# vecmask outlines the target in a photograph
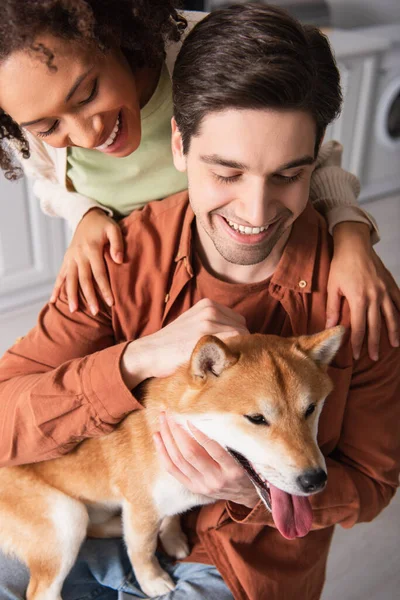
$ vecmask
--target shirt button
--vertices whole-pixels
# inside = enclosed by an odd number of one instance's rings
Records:
[[[165,296],[164,302],[166,303],[170,300],[169,299],[170,296],[168,292]]]
[[[302,289],[306,287],[307,286],[307,282],[304,280],[300,280],[298,284],[301,289],[302,287]]]

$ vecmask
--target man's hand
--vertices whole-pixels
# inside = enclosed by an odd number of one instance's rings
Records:
[[[166,470],[188,489],[194,493],[208,496],[218,500],[231,501],[253,509],[259,498],[254,486],[245,472],[229,453],[216,442],[210,439],[190,423],[187,424],[194,437],[171,418],[164,414],[160,417],[160,432],[154,435],[154,439],[159,456]]]
[[[94,208],[87,212],[79,223],[69,247],[64,257],[62,266],[55,282],[50,302],[55,302],[59,295],[62,284],[65,282],[70,311],[78,310],[78,288],[80,287],[93,315],[97,314],[99,307],[98,299],[94,286],[94,281],[96,281],[101,294],[108,305],[112,306],[114,301],[104,258],[105,248],[108,244],[111,257],[115,263],[120,264],[123,260],[123,242],[122,235],[119,225],[101,209]]]
[[[164,377],[173,373],[177,367],[190,360],[191,354],[198,340],[204,335],[214,335],[223,340],[236,335],[249,333],[244,317],[232,310],[208,299],[203,299],[164,328],[153,334],[134,341],[128,346],[122,358],[120,367],[123,378],[127,386],[132,389],[142,381],[150,377]]]
[[[334,253],[328,283],[327,321],[325,326],[330,327],[337,324],[339,318],[342,297],[346,297],[349,304],[351,315],[351,338],[354,358],[358,359],[366,330],[368,330],[368,349],[370,357],[374,360],[378,360],[379,345],[382,315],[385,319],[391,345],[395,347],[399,345],[400,299],[400,292],[394,280],[372,248],[370,241],[370,234],[368,226],[363,224],[346,222],[336,225],[333,232],[334,242]]]

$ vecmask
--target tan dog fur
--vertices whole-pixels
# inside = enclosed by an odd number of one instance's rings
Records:
[[[7,467],[0,470],[0,545],[4,551],[15,555],[29,567],[31,576],[27,596],[28,600],[60,600],[62,584],[75,561],[81,544],[85,538],[89,520],[87,507],[100,505],[110,510],[122,509],[124,534],[129,556],[142,589],[150,596],[166,593],[175,585],[161,568],[154,554],[161,525],[161,536],[165,549],[172,555],[182,559],[188,552],[187,544],[175,515],[197,505],[213,502],[213,498],[192,494],[164,470],[156,452],[152,435],[159,429],[159,414],[166,409],[183,426],[189,420],[209,437],[240,453],[257,466],[257,472],[276,486],[292,494],[307,495],[296,488],[296,478],[308,469],[325,468],[325,462],[316,442],[317,424],[324,400],[333,387],[325,369],[340,345],[344,328],[337,327],[315,335],[288,339],[264,335],[252,335],[235,337],[226,345],[213,336],[203,337],[194,349],[190,363],[181,367],[170,377],[150,381],[146,388],[143,410],[133,412],[110,434],[100,438],[86,440],[68,455],[49,461],[25,466]],[[271,425],[257,425],[249,421],[244,415],[263,415]],[[305,412],[310,404],[315,404],[315,411],[306,418]]]

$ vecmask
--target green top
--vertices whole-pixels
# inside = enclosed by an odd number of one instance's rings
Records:
[[[71,180],[77,192],[95,200],[102,205],[121,215],[125,215],[153,200],[161,199],[187,188],[186,174],[177,171],[172,163],[171,142],[171,118],[173,114],[172,97],[172,85],[168,71],[164,64],[157,87],[149,101],[141,111],[141,120],[142,134],[139,148],[127,157],[117,158],[99,151],[73,147],[68,149],[67,175]]]

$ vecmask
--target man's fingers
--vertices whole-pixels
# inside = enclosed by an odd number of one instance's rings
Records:
[[[201,317],[212,322],[219,322],[229,324],[237,324],[241,327],[246,326],[246,320],[242,315],[228,307],[222,305],[209,299],[205,298],[200,301],[195,305],[196,309],[196,312],[200,313]]]
[[[157,432],[153,437],[159,456],[167,472],[174,476],[175,478],[188,488],[190,488],[190,479],[183,474],[181,470],[177,467],[171,459],[167,450],[163,439],[160,433]]]
[[[371,359],[376,361],[379,357],[379,346],[381,327],[381,320],[380,305],[373,301],[368,308],[367,316],[368,324],[368,352]]]
[[[234,337],[238,335],[244,335],[249,333],[248,330],[244,329],[235,329],[229,328],[228,330],[219,332],[214,334],[213,335],[222,341],[224,341],[232,337]]]
[[[399,332],[400,316],[398,311],[389,296],[385,296],[381,308],[386,324],[388,331],[389,341],[393,347],[399,347]]]
[[[200,477],[201,473],[193,463],[199,461],[194,458],[195,454],[188,451],[187,447],[188,441],[192,441],[189,435],[172,420],[174,419],[168,418],[164,413],[160,417],[160,432],[167,452],[172,462],[189,480]]]
[[[236,462],[230,454],[219,444],[213,440],[207,437],[203,432],[196,428],[189,420],[187,423],[189,428],[196,440],[206,451],[210,455],[212,459],[222,467],[227,468],[231,468],[237,466]]]
[[[110,247],[110,254],[112,259],[115,263],[120,264],[123,262],[124,250],[124,244],[122,234],[120,227],[116,224],[111,223],[109,227],[107,227],[106,234],[109,241]]]

